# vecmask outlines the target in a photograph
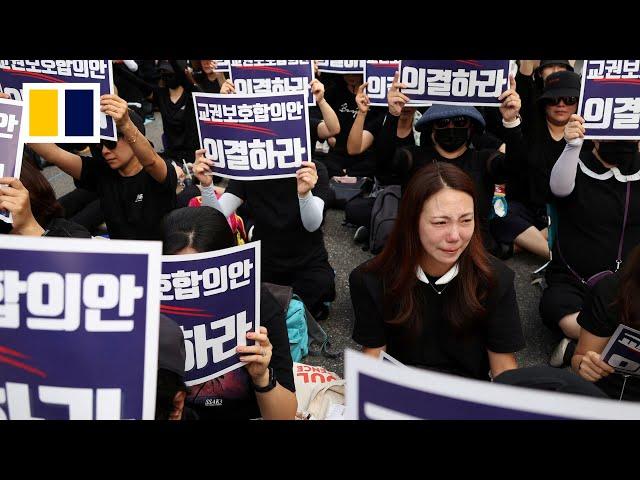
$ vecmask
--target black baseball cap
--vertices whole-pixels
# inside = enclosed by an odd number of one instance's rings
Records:
[[[580,97],[581,81],[580,76],[574,72],[570,71],[559,71],[549,75],[546,79],[543,92],[539,99],[540,100],[562,97]]]
[[[568,71],[574,72],[574,67],[570,64],[568,60],[541,60],[539,66],[537,70],[538,72],[542,70],[544,68],[548,66],[561,65],[566,67]]]

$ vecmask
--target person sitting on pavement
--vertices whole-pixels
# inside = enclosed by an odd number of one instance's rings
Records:
[[[202,187],[202,205],[214,207],[228,217],[242,205],[246,205],[254,224],[252,240],[262,240],[262,279],[266,282],[293,287],[294,293],[300,297],[316,320],[324,320],[329,314],[329,307],[325,304],[335,299],[335,273],[329,262],[321,227],[329,190],[328,177],[321,178],[314,162],[303,162],[295,178],[244,181],[231,179],[221,199],[216,199],[212,179],[214,162],[205,157],[205,149],[196,151],[196,160],[193,170]],[[320,82],[313,80],[315,98],[323,93]],[[221,93],[234,93],[229,88],[225,82]],[[242,218],[247,222],[246,214]]]
[[[638,141],[620,140],[583,140],[585,135],[585,120],[574,113],[564,128],[565,148],[552,169],[549,183],[557,214],[557,226],[553,248],[552,260],[546,270],[545,275],[547,286],[540,301],[540,312],[544,324],[554,331],[565,335],[550,357],[550,365],[558,367],[569,364],[581,330],[577,320],[587,293],[601,277],[611,271],[618,271],[633,248],[640,243],[640,202],[634,199],[638,192],[640,176],[640,154],[638,150]]]
[[[115,119],[118,141],[102,140],[98,146],[91,145],[92,157],[83,157],[65,151],[54,144],[29,144],[35,152],[74,178],[78,187],[98,193],[110,238],[118,239],[156,240],[161,238],[160,222],[164,215],[175,208],[177,180],[175,168],[158,155],[144,135],[145,128],[142,118],[128,109],[127,103],[116,95],[101,95],[101,111]]]
[[[601,354],[620,323],[640,331],[640,244],[631,253],[623,269],[603,279],[587,294],[582,308],[578,316],[577,321],[581,328],[578,343],[571,361],[572,368],[578,375],[597,386],[611,398],[623,400],[640,401],[640,381],[637,376],[629,376],[625,379],[624,373],[616,373],[614,368],[602,360]]]
[[[454,165],[444,162],[433,162],[416,172],[405,189],[394,228],[382,253],[358,267],[350,274],[349,283],[355,318],[353,340],[362,346],[364,353],[377,357],[384,350],[404,364],[485,380],[518,366],[513,353],[525,347],[514,287],[514,273],[499,260],[489,255],[482,245],[478,219],[479,212],[476,189],[470,176]]]
[[[286,324],[282,308],[265,287],[261,285],[260,300],[260,332],[247,332],[247,339],[258,342],[254,345],[237,346],[237,351],[242,355],[238,358],[246,363],[244,367],[200,384],[192,386],[186,402],[198,415],[200,419],[245,419],[260,417],[264,419],[294,419],[297,407],[292,361]],[[163,254],[168,255],[182,255],[216,251],[236,246],[236,240],[224,215],[215,209],[206,206],[199,208],[184,208],[175,210],[167,215],[163,221]]]
[[[421,134],[420,146],[414,146],[407,148],[397,148],[397,124],[403,108],[410,99],[399,90],[407,86],[399,82],[399,75],[397,71],[387,96],[389,108],[380,135],[377,152],[380,169],[385,168],[398,173],[404,186],[420,168],[435,161],[454,164],[466,172],[473,178],[478,197],[479,216],[476,220],[482,232],[482,238],[488,251],[494,255],[501,257],[507,256],[512,251],[510,246],[500,245],[491,234],[489,228],[489,220],[494,196],[495,184],[502,184],[508,181],[520,167],[517,158],[512,158],[508,150],[505,154],[493,149],[478,150],[472,147],[470,140],[474,132],[481,131],[485,128],[485,120],[476,108],[462,105],[432,105],[414,126]],[[505,128],[520,129],[518,114],[520,107],[519,97],[515,91],[515,80],[510,77],[510,88],[498,98],[502,102],[500,110]]]

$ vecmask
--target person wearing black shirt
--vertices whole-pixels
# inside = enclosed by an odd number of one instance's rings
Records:
[[[373,151],[367,150],[355,155],[348,154],[347,143],[349,133],[359,110],[356,100],[357,89],[363,82],[362,74],[348,74],[344,75],[326,74],[334,81],[327,85],[327,89],[325,97],[328,103],[336,113],[340,126],[340,132],[328,140],[330,148],[328,153],[324,160],[330,177],[347,175],[358,177],[373,177],[375,173],[375,155]]]
[[[164,134],[165,152],[171,159],[180,163],[184,160],[189,163],[194,161],[193,153],[199,146],[197,127],[192,95],[192,91],[201,91],[200,87],[189,80],[185,72],[184,65],[175,60],[167,61],[163,59],[158,66],[161,78],[161,86],[148,83],[130,72],[122,71],[122,75],[128,77],[131,82],[138,85],[146,96],[151,96],[152,101],[156,104],[161,114]]]
[[[597,385],[611,398],[636,401],[640,401],[640,378],[630,375],[625,386],[623,374],[613,372],[616,370],[601,359],[601,353],[620,323],[638,330],[640,326],[640,246],[636,246],[630,255],[623,270],[604,278],[586,295],[583,307],[577,320],[581,328],[578,344],[571,362],[572,368],[583,378]]]
[[[517,85],[517,91],[521,98],[522,102],[521,114],[523,121],[522,131],[528,135],[532,129],[540,128],[545,123],[538,113],[539,107],[539,97],[543,93],[545,81],[549,75],[561,71],[568,71],[573,72],[574,68],[568,60],[520,60],[518,71],[515,77]]]
[[[405,364],[486,380],[508,370],[518,368],[514,353],[525,346],[514,288],[514,273],[499,260],[490,256],[483,247],[477,223],[478,205],[472,178],[457,167],[444,162],[431,164],[416,172],[404,192],[395,226],[382,253],[358,267],[350,274],[349,282],[355,317],[353,340],[363,346],[364,353],[377,356],[384,350]]]
[[[240,360],[248,362],[244,367],[192,387],[185,402],[204,420],[215,420],[248,419],[260,417],[267,419],[294,419],[297,406],[288,334],[283,310],[263,284],[260,295],[260,333],[248,332],[246,337],[257,342],[254,346],[239,346]],[[236,241],[225,216],[218,211],[208,207],[175,209],[163,220],[163,254],[168,255],[181,255],[214,251],[235,246]]]
[[[358,155],[377,145],[375,141],[382,126],[385,115],[382,108],[372,110],[369,99],[364,90],[368,83],[364,83],[357,89],[356,102],[358,106],[358,113],[349,133],[347,144],[347,150],[350,155]],[[413,129],[416,107],[404,106],[401,111],[397,124],[397,148],[416,146]],[[385,176],[376,171],[376,175],[384,185],[400,184],[400,179],[390,176]]]
[[[89,232],[82,226],[63,218],[64,210],[56,199],[54,191],[50,184],[31,159],[24,153],[20,178],[0,177],[0,210],[10,213],[12,217],[12,223],[6,223],[0,220],[0,233],[17,235],[84,238],[91,238]]]
[[[370,149],[376,149],[376,138],[381,128],[385,116],[384,111],[381,107],[370,107],[370,101],[368,96],[364,91],[368,83],[358,86],[356,101],[359,110],[348,137],[347,144],[347,150],[350,155],[358,155]],[[378,192],[387,185],[399,185],[402,181],[397,175],[387,169],[381,171],[375,170],[376,184],[370,193],[358,195],[347,202],[344,207],[345,217],[349,223],[358,226],[353,239],[358,243],[369,241],[369,228],[371,224],[371,215]],[[397,148],[412,147],[416,145],[413,128],[416,109],[415,107],[404,106],[399,117],[397,129]]]
[[[399,90],[407,86],[399,82],[399,74],[397,71],[387,97],[389,108],[379,133],[380,140],[377,145],[378,171],[393,171],[400,177],[403,187],[419,169],[435,161],[450,163],[459,167],[472,177],[478,194],[479,225],[482,232],[482,238],[488,251],[497,256],[502,255],[502,250],[489,231],[489,221],[494,193],[494,185],[505,183],[515,174],[520,166],[517,158],[513,158],[508,150],[505,155],[495,150],[478,150],[471,147],[470,140],[474,131],[484,130],[485,122],[478,110],[472,107],[459,105],[434,105],[429,108],[416,124],[415,128],[421,133],[420,147],[398,148],[397,129],[399,117],[404,106],[410,99]],[[520,105],[519,97],[513,88],[502,93],[500,110],[505,128],[520,129],[520,122],[518,116]]]
[[[580,327],[577,321],[586,293],[603,271],[617,271],[635,245],[640,244],[640,202],[636,199],[640,186],[640,158],[637,141],[607,141],[603,140],[583,141],[585,129],[583,117],[573,114],[566,126],[564,135],[567,145],[552,169],[550,180],[550,189],[554,196],[557,215],[557,228],[553,249],[553,258],[546,271],[547,287],[543,293],[540,305],[540,311],[544,324],[555,330],[560,329],[565,337],[552,356],[550,363],[554,366],[560,366],[570,360],[570,339],[577,340],[580,334]]]
[[[113,70],[114,84],[117,90],[115,93],[122,98],[127,101],[129,108],[134,111],[142,117],[144,117],[142,106],[144,99],[143,94],[138,85],[131,81],[130,77],[122,72],[126,72],[137,76],[138,64],[133,60],[115,60],[113,63]]]
[[[97,146],[92,146],[93,157],[82,157],[65,151],[54,144],[31,144],[30,147],[41,156],[74,178],[78,187],[97,192],[101,202],[110,238],[121,239],[156,240],[160,238],[160,221],[164,215],[175,208],[177,179],[175,169],[158,155],[144,135],[144,125],[142,119],[134,112],[128,110],[127,103],[116,95],[102,95],[101,100],[101,111],[114,118],[118,134],[117,142],[104,140]]]
[[[526,136],[521,129],[503,129],[503,136],[507,149],[513,157],[519,157],[518,164],[524,166],[510,181],[507,187],[507,197],[509,201],[509,211],[506,217],[493,219],[491,226],[492,232],[501,243],[510,243],[548,259],[549,255],[546,205],[550,200],[549,180],[552,168],[565,147],[564,128],[572,114],[577,111],[580,89],[580,76],[567,70],[548,75],[543,93],[539,96],[532,127],[527,130]]]
[[[296,178],[245,181],[231,180],[225,192],[219,200],[215,196],[211,179],[213,161],[204,157],[204,149],[196,151],[196,160],[193,170],[202,187],[203,205],[211,206],[229,216],[241,206],[247,206],[254,222],[253,239],[262,240],[262,277],[265,282],[291,286],[295,294],[299,296],[316,319],[325,319],[329,312],[324,302],[331,302],[335,297],[335,273],[329,262],[321,228],[325,209],[330,193],[328,175],[319,162],[302,162],[302,166],[296,173]],[[329,132],[332,128],[333,123],[323,109],[323,85],[317,80],[312,80],[311,87],[325,119],[318,127],[318,131]],[[227,79],[220,93],[233,93],[235,89],[231,81]]]
[[[194,65],[194,70],[192,74],[194,80],[200,88],[202,92],[209,93],[220,93],[221,87],[225,81],[225,74],[217,71],[217,64],[216,60],[191,60],[193,67]]]

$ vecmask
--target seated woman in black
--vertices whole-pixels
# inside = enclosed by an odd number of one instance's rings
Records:
[[[297,407],[288,334],[282,309],[274,297],[262,286],[260,296],[260,333],[248,332],[246,337],[257,342],[256,346],[239,346],[240,360],[247,362],[244,368],[235,370],[224,375],[191,387],[186,402],[198,415],[200,419],[249,419],[259,417],[266,419],[294,419]],[[212,207],[176,209],[163,219],[163,254],[168,255],[182,255],[214,251],[235,246],[236,240],[224,215]],[[264,392],[253,391],[269,385],[270,389]],[[272,375],[276,380],[274,388],[270,381]]]
[[[585,130],[583,117],[573,114],[566,126],[564,135],[567,145],[551,171],[550,186],[557,212],[557,228],[553,249],[553,259],[546,271],[547,286],[541,299],[540,311],[544,324],[555,330],[561,330],[566,338],[561,341],[550,360],[551,365],[558,367],[570,361],[575,343],[569,341],[579,339],[580,329],[577,319],[587,292],[597,278],[591,278],[602,272],[617,271],[634,246],[640,243],[640,203],[637,199],[640,176],[640,155],[638,151],[638,141],[614,141],[596,140],[583,142]]]
[[[399,82],[397,71],[393,83],[388,93],[388,111],[376,140],[377,154],[377,171],[382,172],[388,171],[397,174],[401,180],[401,185],[405,186],[418,169],[435,161],[454,164],[471,176],[478,195],[477,199],[478,215],[476,220],[482,233],[482,239],[487,250],[494,255],[503,255],[503,250],[489,232],[489,221],[496,184],[506,183],[518,170],[520,162],[514,161],[508,149],[505,155],[494,149],[475,149],[471,142],[472,136],[485,130],[485,120],[476,108],[462,105],[432,105],[414,126],[421,134],[420,146],[411,146],[407,148],[398,148],[397,128],[402,109],[410,99],[399,90],[406,85]],[[518,114],[520,107],[519,97],[513,88],[502,93],[500,110],[505,128],[520,129]]]
[[[640,246],[636,246],[630,255],[623,270],[601,280],[588,294],[577,320],[581,328],[579,340],[571,363],[574,370],[585,380],[593,382],[612,398],[627,400],[640,401],[640,380],[635,376],[628,376],[626,384],[622,374],[613,374],[615,370],[601,359],[601,353],[620,323],[635,329],[640,329]]]
[[[470,177],[457,167],[443,162],[430,164],[416,172],[404,192],[395,226],[382,253],[354,270],[350,276],[351,297],[355,313],[354,340],[363,346],[364,353],[376,356],[384,350],[405,364],[447,372],[478,379],[488,379],[508,370],[518,368],[514,353],[525,346],[514,288],[514,273],[499,260],[487,254],[483,246],[477,222],[478,207],[474,185]]]

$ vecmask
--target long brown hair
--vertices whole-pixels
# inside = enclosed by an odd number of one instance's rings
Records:
[[[640,328],[640,244],[633,249],[623,267],[618,294],[613,305],[618,307],[620,315],[620,323],[635,328]]]
[[[35,165],[26,152],[23,158],[20,180],[29,193],[32,214],[36,220],[42,227],[46,229],[48,224],[55,218],[64,217],[64,210],[60,203],[57,201],[55,193],[51,185]]]
[[[483,245],[479,227],[478,204],[473,182],[467,174],[452,164],[435,162],[416,171],[404,192],[394,227],[383,251],[368,264],[365,270],[378,274],[383,279],[385,320],[390,325],[407,326],[416,333],[420,331],[420,314],[416,299],[417,285],[416,268],[424,252],[419,235],[419,219],[426,201],[444,188],[451,188],[468,194],[473,198],[474,204],[475,227],[470,242],[459,258],[459,273],[453,288],[445,298],[444,309],[444,316],[456,333],[468,333],[486,318],[487,311],[483,303],[494,283],[494,279],[489,263],[488,255]]]

